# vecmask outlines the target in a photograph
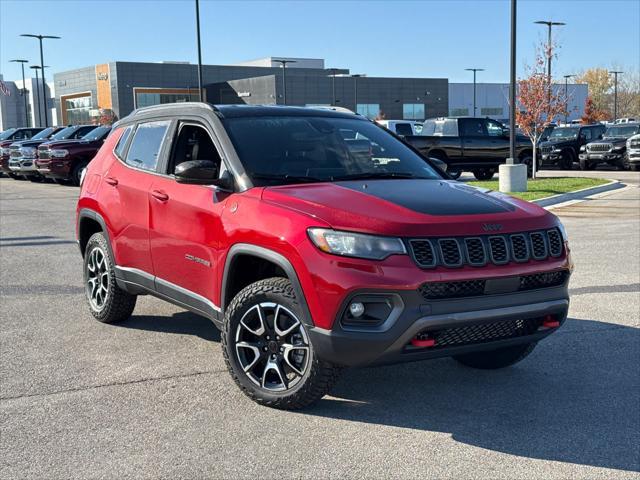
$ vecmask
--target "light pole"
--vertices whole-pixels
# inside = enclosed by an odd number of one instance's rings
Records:
[[[484,69],[480,68],[467,68],[466,71],[472,71],[473,73],[473,117],[476,117],[476,72],[480,71],[484,71]]]
[[[362,77],[365,75],[363,74],[353,74],[350,76],[354,78],[354,90],[355,110],[356,115],[358,113],[357,109],[358,103],[358,91],[357,87],[358,83],[358,78]]]
[[[24,64],[29,62],[28,60],[20,59],[14,59],[9,61],[15,63],[20,63],[21,65],[23,85],[22,84],[21,95],[23,96],[24,104],[25,127],[29,127],[28,114],[28,106],[26,94],[26,86],[25,79]]]
[[[282,80],[283,78],[283,104],[285,105],[287,104],[286,91],[286,65],[290,63],[297,63],[297,61],[295,60],[281,59],[277,59],[272,61],[277,62],[282,65],[283,73]]]
[[[198,57],[198,85],[199,101],[202,102],[203,101],[202,78],[202,67],[201,46],[200,25],[199,4],[199,0],[195,0],[196,18],[197,49]]]
[[[565,98],[565,125],[568,121],[568,79],[577,76],[573,74],[566,74],[568,75],[564,75],[565,83],[565,90],[564,94]]]
[[[36,79],[36,86],[35,93],[39,91],[38,90],[37,86],[39,82],[39,78],[38,71],[42,69],[41,68],[40,66],[35,65],[33,66],[29,67],[35,71]],[[41,106],[41,102],[39,101],[37,102],[38,108],[38,126],[42,128]],[[36,98],[35,94],[34,95],[34,106],[35,108]],[[35,112],[34,114],[34,121],[35,119]]]
[[[511,31],[510,46],[510,89],[509,93],[510,101],[510,139],[509,158],[506,160],[507,164],[515,164],[516,156],[516,71],[516,35],[517,7],[516,0],[511,0],[511,23],[510,27]],[[500,191],[504,191],[501,187]]]
[[[563,22],[543,21],[536,21],[534,24],[547,25],[548,29],[548,40],[546,56],[547,56],[547,66],[548,88],[548,104],[550,107],[551,101],[551,93],[552,78],[551,74],[552,70],[551,68],[552,60],[552,26],[562,26],[567,24]]]
[[[42,87],[44,111],[45,127],[48,127],[48,120],[46,100],[46,92],[45,69],[43,53],[42,39],[59,39],[62,37],[56,36],[41,35],[31,34],[22,34],[19,36],[37,38],[39,41],[40,49],[40,53],[42,76]]]
[[[621,74],[625,72],[621,71],[610,71],[607,73],[615,75],[614,76],[614,123],[616,119],[617,121],[617,92],[618,78],[618,74]]]
[[[330,75],[332,78],[332,106],[335,106],[336,102],[335,80],[336,74],[338,70],[336,68],[332,68],[328,71],[330,71]]]

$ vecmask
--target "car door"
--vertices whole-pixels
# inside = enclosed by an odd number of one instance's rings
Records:
[[[154,177],[149,194],[149,227],[151,252],[156,281],[156,288],[159,292],[176,299],[207,314],[216,309],[218,269],[223,267],[216,262],[220,256],[220,237],[222,233],[221,217],[227,194],[207,185],[191,185],[178,183],[173,175],[177,164],[191,160],[209,160],[219,164],[219,171],[223,165],[220,153],[209,128],[199,121],[190,120],[181,122],[176,127],[167,162],[162,175]]]
[[[126,136],[133,136],[129,139],[124,138],[125,146],[121,149],[120,142],[116,148],[117,161],[114,161],[102,179],[104,183],[101,189],[106,189],[105,204],[112,231],[112,241],[116,255],[118,266],[136,270],[151,277],[153,273],[149,240],[149,190],[156,174],[156,169],[163,152],[164,140],[171,122],[167,120],[143,122],[123,133],[121,140]]]
[[[497,163],[503,163],[509,155],[509,137],[504,132],[504,127],[498,122],[490,119],[486,119],[486,126],[488,143],[487,152],[487,157]]]
[[[486,132],[484,119],[478,118],[465,118],[459,120],[460,132],[462,139],[464,164],[472,164],[476,162],[482,162],[488,159],[488,141]]]

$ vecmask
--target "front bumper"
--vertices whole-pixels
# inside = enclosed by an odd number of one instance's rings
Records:
[[[54,159],[39,159],[35,162],[38,173],[48,178],[63,179],[68,179],[71,175],[71,171],[70,162],[64,160]]]
[[[548,154],[541,154],[541,163],[545,164],[552,163],[554,164],[561,161],[563,157],[561,153],[550,153]]]
[[[604,152],[602,153],[582,153],[579,155],[579,159],[591,163],[612,162],[616,162],[620,161],[624,159],[624,152]]]
[[[629,163],[634,165],[640,163],[640,150],[629,150],[627,154],[627,158]]]
[[[30,157],[29,158],[23,157],[10,157],[9,162],[9,168],[11,172],[24,174],[27,173],[37,173],[36,163],[36,157]]]
[[[345,327],[338,320],[332,330],[310,328],[309,333],[313,347],[320,358],[346,366],[359,366],[394,363],[443,357],[484,350],[491,350],[511,345],[537,342],[556,330],[566,320],[569,306],[568,285],[569,274],[562,286],[515,293],[426,301],[418,291],[387,292],[401,299],[401,312],[387,329],[375,331]],[[419,335],[433,333],[436,339],[441,333],[465,327],[472,329],[525,321],[539,321],[541,325],[521,335],[505,337],[477,338],[445,345],[438,345],[438,341],[427,347],[416,347],[412,341]],[[543,319],[558,322],[554,327],[543,326]]]

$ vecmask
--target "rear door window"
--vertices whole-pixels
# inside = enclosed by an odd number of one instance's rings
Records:
[[[151,171],[155,171],[158,163],[158,159],[162,145],[169,127],[171,121],[156,121],[139,124],[127,153],[125,161],[128,165],[145,170]]]
[[[398,135],[407,136],[413,135],[413,131],[410,123],[397,123],[395,128],[396,132]]]
[[[486,136],[485,129],[485,121],[482,119],[469,118],[467,119],[461,119],[460,122],[462,130],[463,136]]]

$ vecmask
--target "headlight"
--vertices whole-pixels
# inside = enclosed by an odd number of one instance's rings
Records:
[[[36,154],[36,149],[33,147],[21,147],[19,150],[22,156],[27,157],[34,157]]]
[[[631,138],[629,138],[626,142],[626,146],[629,150],[631,147]]]
[[[59,150],[50,150],[50,156],[56,158],[62,158],[66,157],[69,153],[67,150],[61,149],[57,149]]]
[[[4,147],[0,149],[0,154],[4,156],[10,155],[10,148],[4,148]]]
[[[586,145],[582,145],[579,150],[581,152],[585,152],[586,150]]]
[[[622,145],[618,146],[613,146],[612,151],[620,151],[624,148],[626,148]]]
[[[382,237],[356,233],[319,228],[310,228],[308,231],[311,241],[321,250],[327,253],[344,256],[378,260],[383,260],[392,254],[407,254],[404,244],[400,239],[391,237]]]
[[[561,153],[562,151],[562,150],[558,148],[554,148],[553,151],[553,153]]]

